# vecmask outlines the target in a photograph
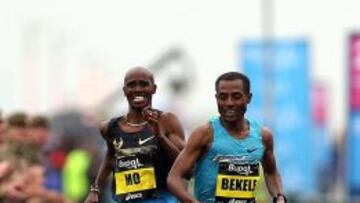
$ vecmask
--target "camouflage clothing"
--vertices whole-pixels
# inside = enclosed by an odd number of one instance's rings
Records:
[[[7,139],[0,147],[0,161],[9,161],[17,166],[21,167],[22,166],[28,166],[32,165],[39,164],[42,162],[42,157],[38,147],[34,144],[33,144],[26,142],[21,142],[21,143],[8,140]]]

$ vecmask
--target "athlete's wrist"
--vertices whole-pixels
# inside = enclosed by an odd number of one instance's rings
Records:
[[[89,191],[92,192],[99,194],[100,192],[100,188],[98,184],[93,183],[93,184],[90,185],[90,187]]]

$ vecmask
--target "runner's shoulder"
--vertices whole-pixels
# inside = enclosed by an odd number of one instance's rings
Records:
[[[109,124],[110,120],[104,120],[100,122],[99,127],[100,133],[103,138],[106,138],[107,137],[108,129]]]
[[[261,133],[264,145],[268,148],[272,149],[273,143],[273,136],[271,131],[270,128],[263,126],[261,129]]]
[[[170,119],[177,119],[176,113],[175,115],[173,112],[166,112],[164,111],[160,113],[160,118],[163,119],[167,119],[165,120]]]
[[[171,112],[161,112],[160,118],[160,122],[164,123],[165,124],[170,124],[170,125],[175,123],[179,123],[179,120],[177,116],[175,116],[177,115]]]
[[[211,125],[210,122],[207,122],[202,124],[193,131],[190,137],[193,139],[197,140],[202,143],[206,144],[210,142],[211,142],[213,135],[213,130]]]

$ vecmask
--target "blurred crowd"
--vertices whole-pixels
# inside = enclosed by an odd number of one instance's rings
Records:
[[[0,203],[75,203],[82,202],[88,190],[90,184],[89,181],[95,173],[92,166],[97,164],[96,159],[99,155],[99,145],[84,137],[75,137],[72,139],[63,139],[63,136],[55,136],[50,127],[51,121],[46,115],[29,115],[23,112],[17,112],[5,116],[0,113]]]

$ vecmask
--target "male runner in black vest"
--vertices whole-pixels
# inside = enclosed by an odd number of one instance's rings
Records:
[[[177,118],[173,113],[160,111],[152,108],[152,96],[156,91],[156,85],[152,73],[142,67],[134,67],[125,74],[123,90],[128,102],[128,111],[125,115],[114,118],[109,121],[101,123],[100,129],[101,133],[107,144],[107,150],[105,158],[101,166],[96,179],[92,185],[85,203],[97,203],[100,190],[111,171],[113,173],[112,184],[112,197],[115,202],[176,202],[176,198],[169,193],[166,186],[166,178],[173,162],[183,147],[184,137],[184,131]]]

